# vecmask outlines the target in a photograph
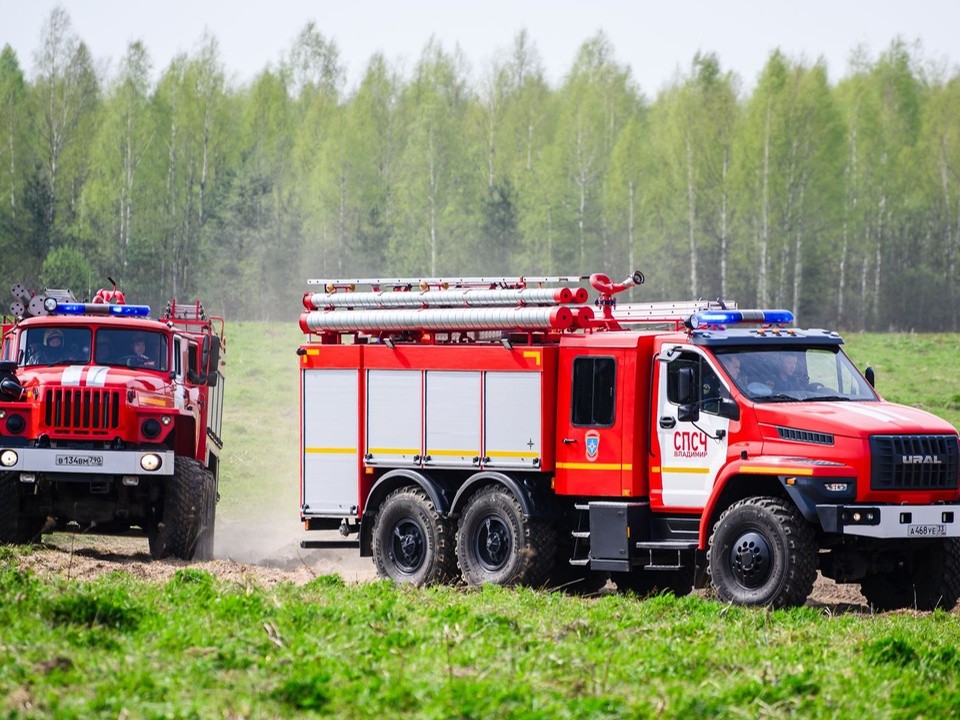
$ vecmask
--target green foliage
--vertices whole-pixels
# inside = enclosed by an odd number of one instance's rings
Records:
[[[212,34],[153,76],[148,47],[132,42],[113,77],[101,81],[65,10],[56,8],[42,29],[36,74],[28,83],[12,50],[4,48],[0,65],[0,251],[18,261],[0,268],[0,279],[35,287],[50,252],[72,247],[90,263],[92,278],[116,277],[129,297],[151,304],[201,297],[210,311],[245,320],[283,320],[295,313],[306,277],[607,273],[620,278],[639,266],[649,278],[642,299],[678,300],[706,296],[792,308],[804,325],[879,330],[960,330],[958,210],[960,206],[960,76],[955,68],[929,73],[920,47],[896,41],[874,58],[858,50],[846,76],[832,81],[825,65],[772,51],[753,89],[742,92],[742,80],[712,52],[698,52],[670,83],[645,97],[602,32],[577,47],[571,67],[554,88],[547,83],[535,42],[522,30],[506,53],[474,78],[464,55],[432,37],[407,73],[375,54],[357,88],[346,91],[339,49],[310,22],[298,34],[277,69],[267,68],[248,85],[232,85]]]
[[[77,298],[90,297],[93,280],[93,270],[90,263],[82,252],[69,247],[60,247],[51,251],[43,263],[40,273],[40,285],[45,288],[65,288],[73,290]]]

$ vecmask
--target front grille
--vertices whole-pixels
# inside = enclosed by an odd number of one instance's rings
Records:
[[[958,487],[958,472],[960,468],[960,445],[955,435],[903,435],[899,436],[870,436],[871,458],[871,489],[876,490],[927,490],[954,489]]]
[[[54,388],[46,390],[45,399],[45,424],[50,431],[61,432],[105,433],[118,427],[120,410],[120,392],[102,389],[78,388]]]

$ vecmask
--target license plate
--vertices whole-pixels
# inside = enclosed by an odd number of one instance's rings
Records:
[[[915,537],[929,537],[946,536],[946,526],[944,525],[928,524],[930,525],[912,525],[908,527],[908,536]]]
[[[56,455],[56,465],[67,467],[103,467],[103,456],[99,455]]]

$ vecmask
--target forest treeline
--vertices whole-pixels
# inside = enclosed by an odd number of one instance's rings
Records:
[[[294,318],[307,277],[562,274],[607,273],[618,280],[639,267],[648,281],[631,299],[728,298],[742,305],[794,309],[801,324],[857,330],[958,330],[957,264],[960,247],[960,73],[924,62],[921,48],[896,40],[876,58],[854,51],[847,75],[833,82],[823,61],[795,60],[774,49],[749,93],[713,53],[701,53],[652,99],[643,94],[602,33],[582,43],[561,82],[549,84],[534,42],[524,30],[474,81],[465,57],[433,38],[407,74],[375,54],[349,93],[337,46],[308,22],[280,61],[243,85],[230,81],[213,35],[154,75],[147,47],[133,41],[113,73],[99,72],[65,9],[56,8],[41,31],[30,79],[9,44],[0,53],[0,282],[40,288],[69,286],[86,296],[114,277],[131,298],[161,306],[168,298],[203,299],[208,309],[234,319]]]

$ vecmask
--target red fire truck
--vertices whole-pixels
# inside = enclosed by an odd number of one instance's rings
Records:
[[[621,590],[686,592],[710,582],[724,602],[779,607],[805,603],[818,572],[841,583],[857,583],[876,609],[954,607],[960,594],[960,446],[955,428],[927,412],[884,401],[846,355],[835,331],[794,329],[792,313],[779,310],[739,310],[719,302],[616,304],[616,294],[643,281],[641,272],[617,284],[601,273],[589,277],[599,311],[593,312],[581,277],[344,279],[309,281],[323,287],[304,296],[301,348],[301,518],[307,530],[337,529],[374,561],[381,576],[417,585],[441,582],[598,586],[611,578]],[[304,541],[305,548],[339,541]]]
[[[212,558],[222,422],[223,320],[206,316],[199,302],[187,306],[170,301],[162,318],[151,319],[149,306],[127,304],[120,290],[101,290],[91,302],[77,302],[68,290],[32,294],[19,285],[13,287],[12,322],[5,323],[0,368],[0,543],[26,543],[37,539],[43,530],[73,527],[84,532],[123,533],[136,526],[147,533],[152,557]]]

